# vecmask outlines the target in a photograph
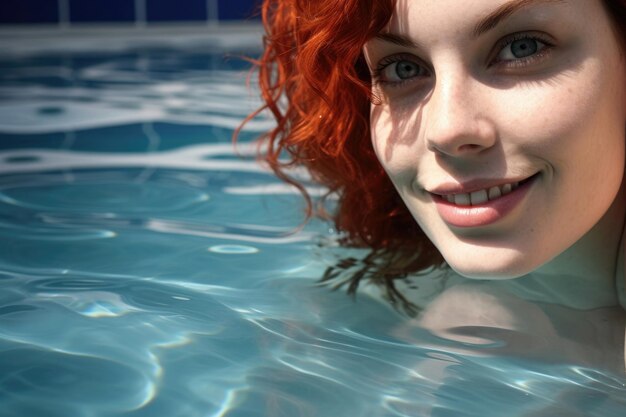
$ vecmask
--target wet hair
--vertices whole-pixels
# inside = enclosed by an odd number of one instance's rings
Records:
[[[363,45],[385,27],[394,12],[395,0],[264,0],[261,9],[262,19],[265,29],[264,50],[257,63],[260,90],[265,104],[258,112],[270,111],[278,124],[260,139],[265,145],[262,158],[281,179],[297,187],[302,193],[307,204],[306,217],[319,216],[332,219],[338,230],[344,233],[343,245],[370,248],[370,254],[363,260],[345,259],[327,270],[321,281],[334,281],[336,287],[347,285],[349,293],[354,293],[361,281],[366,280],[381,285],[392,303],[399,303],[410,313],[413,307],[396,288],[394,281],[405,277],[409,274],[445,266],[443,258],[414,220],[375,155],[370,139],[369,108],[372,101],[371,80],[362,52]],[[330,213],[325,209],[324,199],[315,204],[301,183],[287,173],[295,166],[305,166],[315,181],[326,186],[331,194],[339,196],[336,208]],[[603,0],[622,45],[626,45],[626,0]]]

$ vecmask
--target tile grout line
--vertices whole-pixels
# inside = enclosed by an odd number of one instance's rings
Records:
[[[219,23],[219,9],[218,0],[207,0],[206,4],[207,18],[207,25],[211,26],[213,25],[217,26]]]
[[[60,28],[66,28],[70,26],[70,9],[69,0],[57,0],[58,8],[58,23]]]
[[[135,12],[135,27],[142,27],[146,26],[147,19],[146,0],[134,0]]]

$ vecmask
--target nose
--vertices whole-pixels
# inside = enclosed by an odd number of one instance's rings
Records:
[[[429,150],[438,154],[456,157],[465,157],[478,154],[494,146],[497,136],[495,127],[488,117],[488,92],[469,76],[460,76],[456,73],[446,77],[441,77],[437,80],[432,94],[427,104],[427,113],[425,138]]]

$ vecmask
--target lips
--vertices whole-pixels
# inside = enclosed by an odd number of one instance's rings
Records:
[[[449,225],[462,228],[484,226],[494,223],[505,217],[523,202],[538,175],[537,174],[522,180],[516,180],[507,182],[501,181],[496,185],[475,183],[471,185],[466,184],[462,186],[457,185],[449,186],[445,191],[443,187],[437,188],[437,193],[431,192],[438,211],[442,219]]]

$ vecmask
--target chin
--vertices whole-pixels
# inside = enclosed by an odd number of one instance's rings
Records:
[[[541,266],[541,263],[535,262],[527,256],[518,252],[504,250],[500,250],[498,254],[493,253],[482,256],[475,253],[471,256],[449,256],[443,255],[447,263],[455,272],[464,277],[472,279],[485,280],[504,280],[517,278],[525,275],[535,270]]]

